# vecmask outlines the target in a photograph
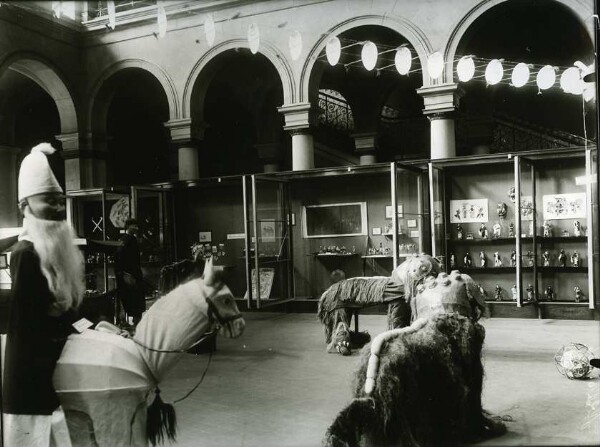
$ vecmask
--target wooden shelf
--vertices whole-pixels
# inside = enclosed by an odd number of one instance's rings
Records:
[[[496,243],[509,243],[513,244],[516,242],[516,238],[507,238],[485,239],[480,238],[476,239],[461,239],[463,240],[455,239],[446,239],[450,243],[458,244],[481,245],[490,245]],[[525,240],[522,237],[521,240]]]
[[[552,237],[538,237],[537,239],[540,243],[549,242],[586,242],[587,240],[587,236],[567,236],[563,237],[559,236],[554,236]]]
[[[341,254],[337,253],[316,253],[308,256],[323,257],[347,257],[358,256],[358,254],[356,253],[345,253]]]
[[[393,256],[391,255],[365,255],[360,257],[363,259],[380,259],[378,258],[387,259],[393,259]]]
[[[460,266],[451,268],[453,270],[457,269],[461,272],[468,273],[484,273],[495,272],[499,273],[514,272],[516,271],[516,267],[469,267]],[[523,269],[533,270],[533,267],[523,267]]]
[[[588,267],[575,267],[569,266],[565,267],[559,266],[541,266],[537,269],[543,272],[550,272],[573,273],[584,273],[588,271]]]

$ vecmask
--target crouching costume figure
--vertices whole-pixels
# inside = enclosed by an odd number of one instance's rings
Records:
[[[473,442],[503,434],[506,430],[505,425],[489,418],[481,407],[483,372],[481,353],[485,334],[484,329],[477,321],[486,310],[483,292],[468,275],[454,271],[449,274],[441,273],[434,277],[428,276],[417,288],[417,292],[411,302],[413,321],[410,326],[385,332],[374,338],[370,347],[363,350],[360,368],[355,379],[354,399],[337,417],[326,433],[325,445],[330,447],[355,446],[456,446],[464,442]]]

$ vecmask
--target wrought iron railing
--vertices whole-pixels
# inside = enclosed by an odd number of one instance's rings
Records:
[[[318,124],[344,131],[352,131],[354,128],[354,121],[352,111],[348,103],[344,100],[327,94],[319,91],[318,114]]]
[[[115,0],[115,12],[127,11],[150,6],[154,6],[157,4],[157,0]],[[107,2],[106,0],[101,0],[97,1],[88,1],[88,15],[89,19],[92,19],[108,15]]]

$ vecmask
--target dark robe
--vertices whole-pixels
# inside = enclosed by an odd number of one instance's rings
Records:
[[[135,236],[125,233],[121,238],[123,244],[117,251],[115,255],[115,273],[117,284],[117,291],[118,297],[128,315],[139,318],[145,310],[145,294],[141,266],[139,245]]]
[[[75,331],[71,325],[76,319],[75,312],[68,312],[56,317],[49,315],[50,305],[54,300],[40,266],[40,260],[31,242],[19,241],[12,252],[10,266],[12,285],[6,345],[3,384],[3,412],[13,414],[50,415],[60,404],[52,384],[52,376],[57,362],[68,335]]]

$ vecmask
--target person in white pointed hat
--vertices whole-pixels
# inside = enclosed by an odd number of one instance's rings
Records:
[[[49,143],[42,143],[34,147],[22,161],[18,179],[18,205],[23,217],[23,230],[11,255],[10,266],[12,285],[4,364],[2,407],[4,419],[4,443],[5,447],[70,446],[68,431],[52,382],[52,375],[67,337],[73,330],[72,323],[76,320],[75,311],[81,302],[84,290],[84,270],[83,257],[73,242],[73,233],[65,218],[65,201],[63,191],[52,171],[47,157],[56,151]]]

